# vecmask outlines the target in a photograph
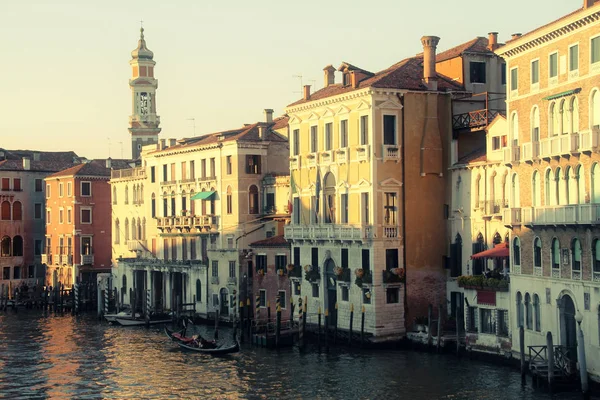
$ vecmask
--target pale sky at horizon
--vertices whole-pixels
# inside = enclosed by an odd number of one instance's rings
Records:
[[[515,32],[525,33],[581,7],[584,0],[562,0],[559,5],[542,0],[487,2],[468,0],[418,2],[402,0],[385,0],[334,2],[307,0],[301,2],[275,1],[225,1],[203,2],[188,0],[106,1],[70,0],[54,1],[0,0],[0,52],[2,56],[0,148],[48,151],[72,151],[89,158],[121,158],[121,144],[124,159],[130,157],[128,118],[131,113],[130,53],[138,44],[140,22],[143,18],[147,45],[154,53],[155,76],[158,80],[157,111],[161,118],[162,138],[178,138],[194,136],[194,117],[196,135],[236,128],[263,119],[262,109],[273,108],[276,116],[282,114],[285,106],[300,97],[300,80],[293,75],[303,75],[303,83],[323,87],[323,66],[330,64],[337,68],[344,60],[374,73],[422,51],[420,39],[424,34],[440,36],[439,52],[492,31],[499,31],[499,41],[504,42]],[[436,8],[430,12],[424,8],[427,3]]]

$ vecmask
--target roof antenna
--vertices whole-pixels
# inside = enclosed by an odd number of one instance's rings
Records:
[[[185,120],[192,121],[193,123],[193,134],[194,138],[196,135],[196,131],[195,118],[191,117],[193,118],[188,118]]]
[[[303,88],[303,76],[300,74],[299,74],[291,76],[294,78],[298,78],[300,82],[300,91],[295,91],[292,93],[300,93],[301,95]]]
[[[119,142],[121,149],[121,159],[123,159],[123,142],[121,141]]]

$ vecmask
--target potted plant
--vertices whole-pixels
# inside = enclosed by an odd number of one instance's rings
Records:
[[[338,266],[334,267],[333,271],[336,276],[340,277],[343,273],[343,268]]]
[[[414,324],[415,326],[415,330],[418,332],[427,332],[428,318],[423,316],[419,316],[421,317],[416,317],[415,320]]]
[[[358,278],[362,278],[364,274],[364,270],[362,268],[359,268],[355,269],[355,274]]]
[[[264,269],[260,269],[257,271],[259,276],[261,276],[261,277],[265,275],[265,271]]]
[[[287,267],[286,266],[288,272],[292,272],[294,269],[295,268],[293,264],[288,264]]]
[[[284,271],[281,267],[281,269],[278,269],[277,272],[280,277],[284,275]]]

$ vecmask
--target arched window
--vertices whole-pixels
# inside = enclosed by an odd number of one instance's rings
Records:
[[[171,199],[170,203],[171,209],[171,216],[175,217],[176,215],[176,201],[175,194],[174,190],[171,194]]]
[[[451,252],[451,277],[457,277],[461,275],[462,271],[462,238],[460,234],[456,234],[455,241],[452,245]]]
[[[591,203],[600,203],[600,167],[598,163],[594,163],[591,170],[591,184],[592,188]],[[600,93],[598,96],[600,97]]]
[[[558,239],[553,237],[552,244],[551,261],[553,270],[554,269],[559,269],[560,267],[560,243]]]
[[[0,244],[0,256],[5,257],[10,257],[11,255],[11,241],[10,237],[6,236],[4,236],[1,241]]]
[[[525,306],[526,316],[525,320],[526,324],[526,329],[533,329],[533,305],[529,293],[526,293],[525,298]]]
[[[554,178],[554,174],[552,170],[548,168],[545,175],[545,205],[548,206],[552,205],[556,205],[556,191],[555,193],[556,186]]]
[[[166,192],[164,192],[163,195],[163,217],[167,217],[168,215],[168,196]]]
[[[543,267],[542,266],[542,261],[541,252],[542,248],[541,239],[537,236],[534,240],[534,244],[533,248],[534,254],[534,267],[539,268]]]
[[[531,113],[531,141],[534,142],[539,142],[540,138],[540,127],[539,110],[537,106],[534,106]]]
[[[13,204],[13,208],[12,219],[16,221],[21,220],[22,220],[22,206],[21,202],[17,201],[16,200]]]
[[[481,175],[479,173],[476,177],[475,182],[475,208],[481,208],[481,204],[480,204],[483,197],[480,196],[480,189],[481,185],[480,183],[481,179]]]
[[[557,109],[556,102],[554,102],[554,101],[550,103],[549,110],[549,119],[548,123],[549,131],[549,135],[551,136],[559,134],[559,122]]]
[[[565,181],[564,185],[565,191],[565,204],[577,204],[577,191],[576,182],[573,176],[573,169],[570,165],[565,168],[565,178],[564,176]]]
[[[196,201],[192,199],[194,198],[195,193],[193,189],[190,191],[189,198],[190,215],[195,216],[195,205]]]
[[[483,236],[480,232],[477,237],[476,242],[473,243],[472,248],[472,254],[476,254],[485,250],[485,244]],[[472,259],[473,263],[473,270],[472,275],[481,275],[483,272],[483,259],[481,258]]]
[[[570,133],[578,133],[579,131],[579,112],[578,101],[577,97],[572,97],[571,101],[570,102]]]
[[[115,221],[114,228],[114,243],[116,244],[120,244],[120,223],[118,217]]]
[[[155,193],[152,193],[151,198],[151,218],[156,218],[156,198]]]
[[[591,128],[596,127],[600,128],[600,91],[596,89],[592,93],[590,99],[590,124]]]
[[[335,223],[336,219],[336,180],[334,175],[330,172],[325,175],[323,181],[323,191],[324,201],[323,206],[324,217],[323,219],[325,223]],[[397,204],[395,204],[395,196],[386,196],[384,199],[384,217],[386,225],[396,225],[395,217]]]
[[[137,238],[137,234],[136,219],[134,218],[132,218],[131,223],[131,238],[132,240],[136,240]]]
[[[596,277],[600,278],[600,240],[595,238],[592,244],[592,259],[593,275]]]
[[[144,217],[142,221],[142,226],[140,239],[142,240],[146,240],[146,218]]]
[[[497,231],[494,235],[493,239],[493,243],[494,245],[501,244],[502,242],[502,238],[501,236]]]
[[[524,312],[523,301],[521,292],[517,292],[516,299],[516,308],[517,326],[519,327],[524,326]]]
[[[253,185],[249,187],[249,196],[248,200],[249,204],[249,214],[258,214],[259,206],[259,201],[258,190],[257,186]]]
[[[186,212],[187,214],[187,196],[185,190],[183,190],[181,196],[181,206],[182,212]]]
[[[566,196],[563,176],[563,172],[561,168],[557,166],[555,173],[555,179],[554,184],[556,196],[556,205],[561,205],[565,204],[565,198]]]
[[[533,296],[533,309],[535,324],[535,331],[540,332],[541,330],[541,323],[540,304],[539,297],[536,293]]]
[[[210,204],[210,213],[211,215],[215,215],[216,213],[216,195],[212,195],[214,196],[211,196],[209,202],[210,200],[209,206]],[[212,188],[211,186],[210,191],[216,192],[216,190],[213,186]],[[258,206],[258,201],[257,203],[257,208]]]
[[[582,250],[580,241],[576,238],[575,237],[572,241],[571,245],[572,269],[574,271],[581,271],[581,256]]]
[[[127,278],[125,274],[123,274],[122,279],[122,285],[121,289],[123,293],[126,293],[127,291]]]
[[[137,230],[136,239],[138,240],[142,240],[142,226],[140,218],[138,216],[137,223]]]
[[[138,199],[137,198],[138,193],[137,192],[137,185],[133,185],[132,192],[132,202],[133,204],[137,204]]]
[[[518,116],[516,112],[513,112],[511,116],[511,123],[510,123],[512,139],[513,139],[513,143],[511,144],[515,145],[518,143],[519,137],[519,131]]]
[[[3,201],[1,205],[1,219],[4,220],[10,220],[11,218],[11,207],[9,202],[7,201]]]
[[[520,248],[521,247],[520,240],[517,236],[513,240],[513,263],[516,267],[521,265],[521,261]]]
[[[232,203],[232,190],[231,186],[227,186],[226,197],[226,213],[228,214],[232,214],[233,210]]]
[[[117,187],[115,186],[113,186],[112,195],[112,204],[115,205],[117,204]]]
[[[515,172],[512,176],[511,183],[511,199],[512,207],[517,208],[521,207],[520,206],[520,192],[518,175]]]
[[[563,100],[561,100],[559,104],[560,121],[561,131],[560,129],[561,134],[565,134],[568,133],[568,128],[570,123],[569,119],[568,111],[566,108],[566,102],[563,98]]]
[[[129,239],[129,222],[127,218],[125,220],[125,230],[124,228],[125,234],[125,240],[128,241]]]
[[[124,204],[129,204],[129,190],[127,184],[125,187],[125,195]]]
[[[202,294],[201,287],[201,283],[200,279],[197,279],[196,282],[196,301],[199,302],[201,301],[201,292]]]
[[[541,185],[539,173],[536,169],[533,173],[532,180],[532,206],[537,207],[541,206]]]
[[[586,200],[584,174],[584,169],[582,165],[579,165],[574,168],[574,177],[577,194],[577,204],[584,204]]]
[[[13,248],[12,255],[16,257],[19,256],[23,256],[23,239],[22,237],[17,235],[13,239]]]
[[[144,203],[144,187],[142,183],[139,188],[139,194],[138,192],[139,198],[139,203],[142,204]]]

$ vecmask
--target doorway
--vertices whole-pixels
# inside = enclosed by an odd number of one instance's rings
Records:
[[[229,314],[229,305],[228,292],[227,288],[221,288],[220,291],[220,313],[221,317],[230,315]]]
[[[574,303],[572,299],[569,295],[565,294],[561,299],[559,307],[560,311],[560,323],[561,345],[567,347],[568,349],[569,358],[573,361],[577,361],[577,349],[576,326],[575,315],[576,311]]]

